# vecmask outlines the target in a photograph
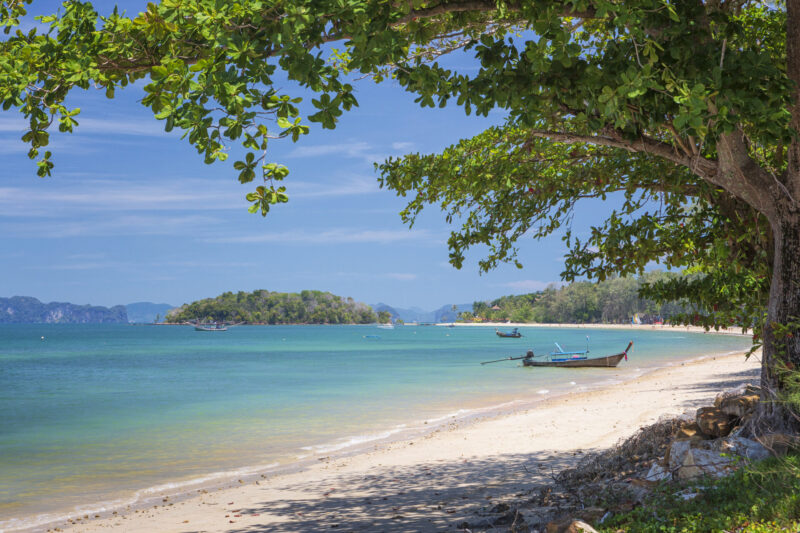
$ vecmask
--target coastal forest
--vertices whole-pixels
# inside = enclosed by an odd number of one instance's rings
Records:
[[[226,292],[214,298],[209,298],[186,304],[170,312],[166,318],[166,323],[199,322],[239,322],[249,324],[364,324],[378,322],[378,315],[366,304],[326,292],[311,290],[305,290],[298,293],[286,293],[258,290],[251,292]]]
[[[459,315],[459,321],[505,321],[537,323],[629,323],[635,315],[648,322],[671,319],[684,319],[691,310],[687,302],[675,301],[660,303],[648,298],[641,293],[642,288],[680,279],[684,277],[678,274],[657,271],[647,273],[639,277],[615,277],[599,283],[580,281],[559,287],[552,284],[542,291],[526,294],[504,296],[488,302],[474,302],[472,312],[464,312]]]

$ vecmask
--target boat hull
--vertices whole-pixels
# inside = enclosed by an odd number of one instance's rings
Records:
[[[515,334],[509,334],[498,332],[496,332],[497,336],[503,338],[520,338],[523,336],[519,333]]]
[[[622,359],[626,356],[625,352],[617,354],[603,357],[557,361],[543,361],[523,360],[523,365],[533,367],[568,367],[572,368],[585,367],[616,367]]]

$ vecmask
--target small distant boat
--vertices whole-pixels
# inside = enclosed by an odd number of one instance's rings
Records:
[[[549,359],[545,361],[533,361],[534,356],[532,351],[522,358],[523,366],[538,367],[569,367],[573,368],[582,367],[616,367],[623,358],[627,361],[627,354],[633,345],[633,341],[631,341],[623,352],[603,357],[588,358],[588,350],[583,352],[566,352],[562,351],[549,353]]]
[[[209,331],[213,332],[222,331],[226,331],[230,327],[237,326],[243,324],[243,322],[235,323],[233,324],[225,322],[186,322],[185,324],[193,326],[196,331]]]
[[[227,331],[228,327],[224,324],[214,323],[207,323],[203,324],[195,324],[194,327],[195,331]]]
[[[520,332],[519,333],[518,328],[514,328],[511,332],[502,332],[497,329],[495,331],[497,336],[503,338],[521,338],[522,336]]]
[[[380,329],[394,329],[394,325],[390,323],[386,324],[381,324],[377,326]]]

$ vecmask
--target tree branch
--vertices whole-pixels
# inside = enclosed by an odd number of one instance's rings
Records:
[[[749,156],[749,148],[744,134],[740,129],[731,133],[722,134],[717,143],[717,150],[719,161],[719,171],[710,182],[721,187],[750,205],[765,216],[771,221],[775,220],[776,212],[776,202],[783,194],[777,194],[773,190],[776,186],[768,173]]]
[[[398,25],[419,19],[430,18],[449,13],[473,11],[476,12],[488,12],[497,10],[497,3],[493,1],[470,0],[470,1],[455,2],[446,4],[442,4],[427,8],[412,10],[406,15],[393,23]]]
[[[619,148],[634,153],[638,152],[649,153],[668,160],[676,164],[689,168],[693,173],[706,180],[716,175],[718,163],[700,156],[690,157],[680,154],[669,144],[644,136],[634,141],[625,140],[618,136],[602,135],[582,135],[566,132],[533,130],[528,133],[535,138],[548,138],[554,141],[566,143],[584,143]]]
[[[483,1],[479,0],[465,0],[463,1],[451,2],[421,9],[412,10],[406,15],[393,23],[392,25],[401,25],[415,20],[431,18],[445,14],[452,13],[469,12],[484,13],[498,10],[498,6],[496,1],[487,0]],[[574,10],[567,6],[564,6],[564,10],[560,14],[561,16],[579,18],[595,18],[596,12],[591,6],[582,11]],[[505,7],[511,11],[520,11],[520,4],[516,3],[509,3]]]

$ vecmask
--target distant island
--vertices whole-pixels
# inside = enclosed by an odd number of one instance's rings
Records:
[[[70,324],[97,323],[111,324],[128,323],[128,318],[125,306],[119,305],[110,308],[99,306],[83,305],[61,302],[44,303],[34,297],[20,296],[15,296],[10,298],[0,298],[0,323],[12,324],[35,323]]]
[[[186,304],[169,312],[165,319],[165,323],[204,322],[224,322],[254,324],[365,324],[378,322],[379,318],[369,305],[326,292],[311,290],[305,290],[298,293],[285,293],[258,290],[251,292],[226,292],[214,298],[205,299]]]
[[[162,318],[166,316],[168,312],[177,306],[167,304],[161,304],[149,302],[138,302],[125,305],[127,312],[129,323],[147,323],[160,322]]]
[[[432,323],[453,322],[457,320],[459,315],[464,312],[471,313],[473,309],[473,304],[465,304],[445,305],[433,311],[426,311],[418,307],[406,308],[395,307],[384,303],[378,303],[371,306],[376,312],[388,312],[394,322],[398,320],[408,323],[414,322],[419,323]]]

